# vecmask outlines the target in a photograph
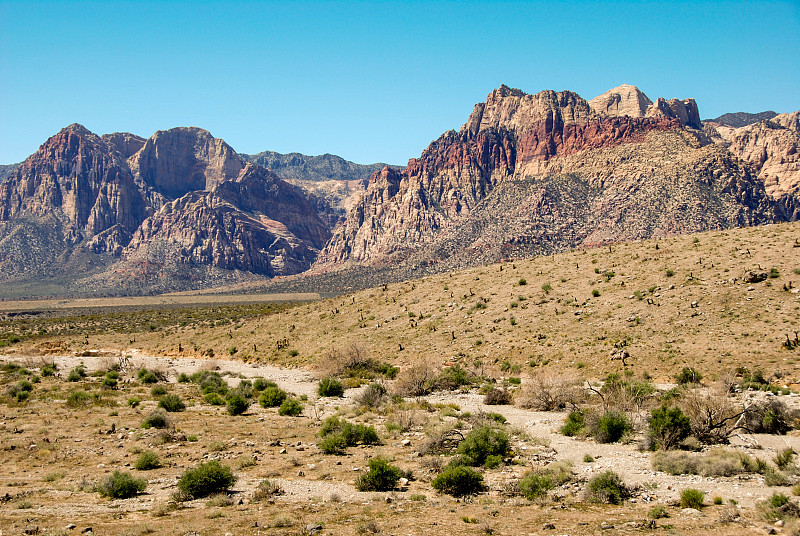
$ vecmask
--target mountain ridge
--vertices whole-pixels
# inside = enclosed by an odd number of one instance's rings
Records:
[[[748,114],[702,122],[694,99],[650,98],[635,86],[623,84],[587,101],[575,92],[546,90],[533,94],[501,85],[475,106],[459,129],[446,131],[405,167],[353,164],[333,155],[309,156],[269,152],[243,156],[201,127],[180,127],[158,131],[146,139],[124,131],[98,136],[77,123],[60,130],[0,182],[0,265],[6,281],[19,282],[38,277],[71,279],[71,292],[84,287],[103,293],[161,292],[303,274],[305,278],[347,270],[364,282],[389,269],[402,278],[500,260],[553,253],[571,248],[800,219],[800,112],[774,115]]]

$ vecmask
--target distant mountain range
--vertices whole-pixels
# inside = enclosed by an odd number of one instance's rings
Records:
[[[400,277],[611,242],[800,219],[800,113],[728,114],[703,122],[694,99],[650,99],[634,86],[622,85],[588,101],[570,91],[529,94],[502,85],[477,104],[462,128],[444,134],[404,168],[354,164],[332,155],[309,156],[268,152],[243,156],[205,130],[191,127],[159,131],[147,139],[123,132],[99,136],[78,125],[66,126],[20,165],[0,167],[0,276],[6,296],[25,294],[133,294],[215,287],[223,284],[307,273],[328,281],[333,273],[391,272]]]

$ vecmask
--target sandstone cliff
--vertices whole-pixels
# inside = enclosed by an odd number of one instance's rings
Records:
[[[322,271],[349,264],[415,267],[433,271],[509,257],[551,252],[570,247],[775,221],[775,208],[753,170],[725,149],[704,141],[697,107],[692,99],[651,101],[634,86],[621,86],[588,102],[573,92],[545,91],[532,95],[502,85],[477,106],[459,131],[446,132],[401,172],[387,168],[373,175],[365,192],[318,258],[315,270]]]
[[[710,123],[709,127],[715,141],[743,160],[753,165],[757,172],[758,178],[764,183],[767,193],[781,205],[784,219],[791,220],[800,220],[800,111],[795,113],[775,115],[768,119],[738,128],[733,128],[718,124]]]
[[[169,262],[185,265],[178,276],[193,279],[185,267],[208,265],[224,270],[240,270],[270,277],[297,273],[308,268],[331,234],[316,210],[325,203],[257,165],[246,163],[230,146],[201,129],[191,127],[159,131],[147,140],[125,132],[98,136],[79,125],[70,125],[48,140],[0,185],[0,268],[5,278],[52,276],[68,258],[83,267],[109,263],[96,261],[93,256],[106,253],[125,259],[148,257],[148,263]],[[143,270],[140,290],[150,288],[155,272]],[[95,284],[103,278],[101,274],[95,275]],[[173,288],[181,288],[182,282],[176,281]]]

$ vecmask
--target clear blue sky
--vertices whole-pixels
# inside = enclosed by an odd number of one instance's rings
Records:
[[[476,102],[502,83],[530,92],[570,89],[589,99],[621,83],[635,84],[651,97],[695,97],[704,119],[733,111],[800,110],[800,2],[321,2],[57,2],[0,0],[0,163],[20,162],[62,127],[77,121],[98,134],[125,130],[148,138],[156,130],[189,125],[204,127],[244,154],[267,150],[313,154],[330,152],[361,163],[380,161],[404,164],[444,131],[462,126]]]

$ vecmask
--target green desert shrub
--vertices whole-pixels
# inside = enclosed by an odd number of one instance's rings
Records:
[[[162,429],[168,427],[168,419],[166,414],[162,411],[155,411],[146,416],[142,423],[141,427],[145,429],[153,428],[157,428]]]
[[[144,368],[140,368],[137,372],[137,377],[138,381],[144,384],[152,384],[156,383],[160,381],[166,381],[166,375],[163,371]]]
[[[165,386],[163,385],[155,385],[151,388],[150,392],[152,396],[162,396],[166,394],[167,394],[167,390]]]
[[[260,393],[269,387],[277,387],[276,383],[266,379],[262,377],[258,377],[253,380],[252,387],[254,391]]]
[[[226,404],[225,400],[219,393],[215,392],[208,392],[203,397],[205,402],[213,406],[221,406]]]
[[[176,394],[167,394],[159,397],[158,407],[163,409],[168,412],[179,412],[184,411],[186,407],[185,404],[180,397]]]
[[[483,477],[480,473],[468,467],[461,465],[448,465],[439,475],[432,480],[431,486],[438,491],[457,497],[472,495],[476,494],[484,490]]]
[[[229,388],[228,385],[219,373],[214,371],[198,371],[189,376],[189,380],[194,384],[198,385],[204,395],[211,393],[217,393],[224,396],[228,392]]]
[[[660,451],[653,454],[651,464],[655,470],[665,472],[673,475],[694,474],[705,476],[732,476],[744,473],[764,472],[766,468],[766,463],[748,454],[724,449],[718,448],[706,453],[700,454],[677,451]]]
[[[233,393],[228,396],[226,406],[228,413],[233,416],[241,415],[248,409],[249,405],[249,401],[244,397],[237,393]]]
[[[617,473],[609,470],[602,473],[590,479],[587,488],[587,497],[590,502],[606,503],[611,504],[621,504],[624,500],[630,496],[630,491]]]
[[[83,365],[79,365],[70,370],[66,379],[70,382],[76,382],[81,380],[86,377],[86,370]]]
[[[795,455],[795,451],[791,448],[786,448],[788,449],[783,450],[777,454],[774,460],[776,465],[783,470],[787,469],[792,463]]]
[[[333,415],[325,420],[319,434],[321,439],[318,443],[318,447],[326,454],[343,454],[347,446],[353,446],[359,444],[372,445],[376,445],[380,443],[379,437],[373,426],[361,424],[354,424],[341,419]]]
[[[117,499],[123,499],[132,497],[144,491],[147,486],[146,480],[133,477],[130,473],[124,472],[118,470],[106,477],[98,484],[97,489],[101,496]]]
[[[694,488],[687,488],[682,491],[680,497],[680,506],[683,508],[693,508],[698,509],[703,507],[704,497],[704,492]]]
[[[134,464],[135,469],[141,471],[146,470],[150,470],[155,469],[161,467],[161,463],[157,453],[148,450],[141,453],[137,458]]]
[[[685,367],[675,377],[678,384],[683,385],[695,383],[698,383],[702,380],[703,376],[701,373],[692,367]]]
[[[318,395],[321,397],[341,397],[344,393],[344,387],[340,381],[333,377],[326,377],[319,382],[318,389]]]
[[[495,461],[498,457],[501,458],[507,453],[509,446],[509,439],[508,435],[505,431],[498,427],[490,425],[483,425],[475,428],[458,444],[458,452],[464,460],[467,465],[474,466],[481,466],[486,464],[487,460]]]
[[[586,428],[585,417],[582,411],[578,410],[574,410],[569,413],[561,429],[561,433],[566,436],[573,437],[581,433]]]
[[[280,406],[278,412],[279,416],[296,416],[300,414],[303,410],[303,406],[297,399],[293,398],[287,398]]]
[[[655,450],[659,448],[668,450],[676,447],[691,434],[691,423],[689,418],[677,407],[669,407],[664,405],[651,411],[651,418],[648,425],[648,433],[651,449]]]
[[[521,479],[518,484],[521,494],[530,500],[540,499],[546,496],[548,492],[556,486],[562,485],[570,481],[573,477],[572,466],[571,462],[555,462],[540,470],[527,472]]]
[[[466,386],[475,384],[478,381],[476,376],[459,365],[456,364],[444,369],[437,378],[435,384],[438,389],[449,390],[455,390],[462,386]]]
[[[387,459],[382,457],[374,457],[369,462],[369,471],[356,480],[356,488],[360,491],[387,491],[393,489],[402,475],[401,471],[398,467],[391,465]]]
[[[44,377],[50,377],[55,376],[58,370],[58,366],[54,363],[47,363],[42,366],[41,371],[41,375]]]
[[[554,483],[551,476],[545,473],[531,471],[522,477],[518,484],[521,494],[529,500],[539,499],[546,496],[549,491],[555,487]]]
[[[624,436],[632,431],[632,426],[629,420],[625,414],[621,412],[611,411],[606,411],[599,419],[594,426],[592,430],[592,434],[599,443],[614,443],[620,441]]]
[[[32,383],[24,378],[18,382],[14,385],[8,388],[7,392],[10,397],[14,399],[18,402],[21,402],[28,399],[30,395],[34,388]]]
[[[276,386],[267,386],[261,393],[258,399],[258,401],[261,406],[266,408],[271,407],[278,407],[283,404],[287,397],[287,393]]]
[[[66,402],[67,406],[72,408],[76,408],[85,407],[93,403],[93,397],[89,392],[81,390],[76,390],[70,392],[67,397]]]
[[[194,498],[202,498],[217,493],[221,493],[226,491],[236,482],[236,478],[228,467],[221,465],[218,461],[214,460],[206,463],[203,463],[192,469],[188,469],[183,473],[178,482],[178,489],[186,496]]]

